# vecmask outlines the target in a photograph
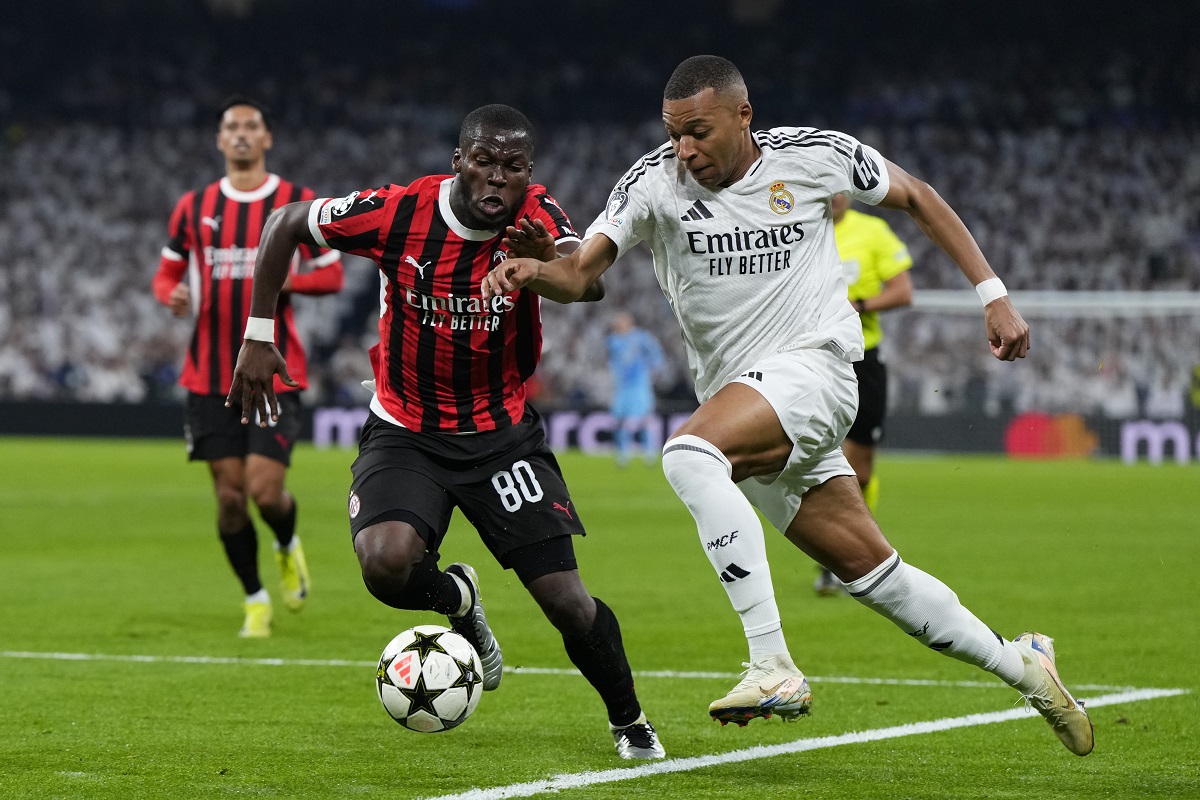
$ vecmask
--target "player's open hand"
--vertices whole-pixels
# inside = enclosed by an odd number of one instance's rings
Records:
[[[507,227],[502,243],[510,250],[510,257],[536,259],[542,261],[550,261],[557,257],[556,243],[554,237],[547,229],[543,221],[524,218],[517,221],[516,225]]]
[[[505,295],[523,288],[539,276],[541,261],[530,258],[510,258],[502,262],[491,270],[482,281],[481,288],[484,302],[490,301],[492,298]]]
[[[299,383],[289,376],[285,360],[273,343],[249,339],[243,341],[234,371],[231,388],[226,401],[226,407],[242,406],[241,424],[249,424],[252,410],[258,415],[259,427],[268,427],[268,408],[271,422],[278,421],[280,412],[278,399],[274,390],[274,377],[277,373],[284,384],[290,387],[298,387]]]
[[[1030,346],[1030,332],[1027,324],[1013,306],[1006,295],[989,303],[984,309],[986,329],[992,353],[998,359],[1008,361],[1026,357]]]

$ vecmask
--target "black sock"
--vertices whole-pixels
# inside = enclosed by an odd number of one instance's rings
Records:
[[[382,585],[377,581],[366,584],[372,595],[385,604],[394,608],[408,610],[428,610],[447,615],[456,612],[462,604],[463,597],[454,578],[438,569],[436,560],[427,553],[425,558],[413,568],[406,583],[398,587]]]
[[[291,508],[282,515],[274,515],[264,509],[259,509],[261,516],[273,531],[275,538],[281,548],[285,550],[290,544],[294,536],[297,513],[297,504],[295,498],[291,495]]]
[[[251,595],[262,589],[258,568],[258,546],[256,533],[253,523],[248,522],[242,530],[230,532],[219,531],[219,536],[230,564],[243,586],[246,595]]]
[[[579,637],[563,637],[566,652],[572,662],[600,695],[607,708],[609,720],[613,725],[622,726],[632,724],[642,713],[635,693],[633,677],[624,650],[618,621],[612,611],[598,598],[594,598],[596,605],[596,617],[588,633]]]

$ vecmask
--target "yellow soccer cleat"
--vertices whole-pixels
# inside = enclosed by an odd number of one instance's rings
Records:
[[[281,575],[281,590],[283,602],[291,612],[299,612],[305,604],[311,584],[310,577],[303,550],[298,536],[295,536],[286,551],[275,542],[275,559]]]
[[[271,634],[272,608],[269,602],[246,601],[242,604],[245,612],[244,623],[238,635],[243,638],[268,638]]]

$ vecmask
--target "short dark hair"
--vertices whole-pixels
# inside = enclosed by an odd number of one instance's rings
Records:
[[[502,104],[490,104],[478,108],[471,112],[463,119],[459,136],[459,148],[465,151],[476,138],[481,134],[489,131],[505,131],[523,134],[529,139],[531,151],[536,143],[533,125],[523,113],[513,107]]]
[[[245,95],[235,94],[226,98],[219,107],[216,114],[216,118],[219,126],[226,111],[235,106],[248,106],[258,110],[268,131],[272,129],[271,111],[262,103]]]
[[[740,72],[733,63],[722,57],[713,55],[698,55],[684,60],[673,72],[664,89],[664,100],[678,100],[691,97],[708,88],[712,88],[719,93],[732,89],[745,90],[745,82]]]

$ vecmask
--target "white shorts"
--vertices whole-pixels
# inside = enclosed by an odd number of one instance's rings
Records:
[[[844,362],[836,353],[826,349],[799,349],[766,357],[733,381],[752,387],[768,401],[794,446],[784,469],[779,474],[751,477],[737,484],[743,493],[777,529],[785,533],[801,505],[801,498],[809,489],[837,476],[856,474],[842,453],[841,443],[856,418],[858,402],[857,381],[852,364]]]

